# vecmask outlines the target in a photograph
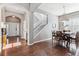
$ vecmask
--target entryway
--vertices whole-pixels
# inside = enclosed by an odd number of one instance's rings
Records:
[[[13,16],[8,16],[7,15],[5,24],[6,26],[6,30],[7,40],[7,44],[12,44],[12,46],[10,45],[12,48],[14,46],[13,43],[17,43],[20,42],[21,37],[20,39],[21,35],[21,29],[20,31],[21,26],[20,28],[21,20],[19,17],[12,15]]]
[[[20,20],[21,22],[20,18],[19,18],[15,16],[7,16],[6,19],[6,27],[7,35],[8,37],[13,36],[11,37],[16,36],[20,36],[20,31],[21,33],[20,28]]]

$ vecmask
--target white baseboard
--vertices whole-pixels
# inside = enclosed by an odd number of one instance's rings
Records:
[[[53,38],[49,38],[47,39],[41,40],[33,42],[33,43],[27,45],[32,45],[36,43],[43,42],[44,41],[51,40]]]

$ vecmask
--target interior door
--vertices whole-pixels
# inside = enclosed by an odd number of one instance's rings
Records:
[[[19,23],[15,23],[9,22],[7,24],[7,32],[8,36],[15,36],[19,35]]]

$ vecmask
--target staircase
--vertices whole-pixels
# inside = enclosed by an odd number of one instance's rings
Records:
[[[44,20],[43,18],[42,20],[42,15],[40,13],[37,13],[33,14],[34,19],[33,17],[34,21],[34,25],[33,29],[34,27],[33,32],[33,37],[36,37],[39,33],[46,25],[45,21]]]

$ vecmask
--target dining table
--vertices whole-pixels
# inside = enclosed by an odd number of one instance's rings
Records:
[[[70,46],[70,42],[71,44],[74,39],[75,42],[76,34],[72,32],[62,32],[62,40],[60,40],[68,43],[65,45]],[[51,33],[54,35],[52,36],[57,37],[55,32],[57,31],[55,31]],[[63,43],[63,42],[62,41],[62,43]]]

